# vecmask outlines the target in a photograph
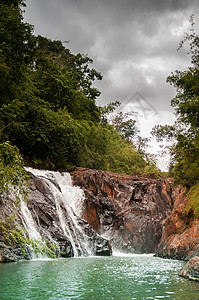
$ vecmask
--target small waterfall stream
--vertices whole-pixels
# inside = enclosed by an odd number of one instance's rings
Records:
[[[27,206],[27,204],[23,201],[21,201],[21,206],[22,220],[24,227],[26,230],[28,234],[30,239],[37,241],[41,241],[42,239],[40,234],[37,230],[35,223],[33,219],[30,211]]]
[[[36,180],[42,182],[44,189],[44,194],[46,194],[49,202],[54,203],[52,208],[57,220],[52,222],[54,227],[58,232],[62,232],[66,239],[69,240],[72,246],[74,256],[86,256],[95,254],[97,247],[103,247],[105,241],[93,231],[89,225],[85,221],[81,219],[83,205],[85,199],[83,190],[72,185],[72,179],[69,173],[63,172],[62,173],[58,172],[25,168]],[[43,228],[40,227],[39,216],[34,214],[34,210],[29,209],[27,204],[22,202],[21,211],[24,226],[29,236],[29,238],[39,242],[42,240],[44,231],[49,238],[50,233]],[[51,236],[51,242],[54,237]]]
[[[31,213],[26,203],[27,202],[21,201],[21,211],[22,221],[25,229],[28,234],[30,240],[37,243],[38,245],[37,244],[38,249],[41,249],[42,245],[45,245],[45,242],[43,241],[41,236],[38,230],[34,221]],[[40,259],[47,258],[46,254],[42,254],[37,251],[36,253],[34,249],[33,249],[31,245],[29,246],[32,254],[32,259]]]

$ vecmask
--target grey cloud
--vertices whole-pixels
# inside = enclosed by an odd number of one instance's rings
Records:
[[[40,34],[54,39],[67,40],[71,40],[68,45],[72,52],[76,53],[78,52],[87,54],[94,59],[94,67],[102,72],[103,77],[103,81],[95,84],[101,90],[102,94],[98,101],[104,104],[110,101],[118,100],[124,101],[137,91],[143,94],[144,97],[159,109],[170,110],[170,101],[174,94],[174,89],[169,86],[166,82],[166,77],[170,75],[170,72],[176,69],[182,69],[188,65],[189,61],[185,51],[176,52],[178,45],[183,36],[183,30],[188,28],[186,23],[191,13],[199,13],[199,3],[195,0],[169,0],[165,1],[157,0],[27,0],[27,7],[25,16],[25,20],[35,25],[35,33]]]

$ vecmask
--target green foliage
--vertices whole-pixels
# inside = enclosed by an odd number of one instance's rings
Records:
[[[46,255],[51,258],[55,258],[57,257],[56,253],[58,248],[55,244],[51,243],[47,240],[43,239],[42,241],[35,241],[30,239],[26,239],[25,241],[26,245],[28,243],[32,249],[32,250],[36,255],[39,254]]]
[[[33,79],[37,89],[36,96],[51,104],[51,109],[56,110],[67,108],[74,118],[85,119],[91,118],[94,121],[99,120],[100,116],[100,112],[95,103],[96,97],[100,95],[100,92],[92,86],[93,81],[102,79],[101,74],[87,66],[93,61],[87,57],[80,54],[76,55],[71,54],[70,50],[65,48],[60,41],[52,41],[43,37],[39,36],[35,38],[36,42],[34,62],[34,68]]]
[[[5,142],[5,143],[0,144],[0,192],[1,196],[4,193],[8,193],[11,187],[13,187],[17,189],[21,194],[25,194],[26,190],[26,184],[25,186],[27,176],[22,166],[22,158],[16,146],[12,146],[9,142]]]
[[[26,249],[27,251],[26,245],[30,244],[29,243],[29,241],[25,236],[24,231],[18,226],[16,226],[15,221],[15,216],[11,216],[11,217],[6,218],[6,220],[0,222],[0,232],[2,237],[4,237],[6,243],[11,246],[20,246],[21,248],[21,252],[24,257],[26,256]]]
[[[106,124],[108,123],[108,117],[110,113],[114,112],[115,109],[121,105],[122,104],[118,101],[114,101],[116,102],[111,102],[108,104],[102,107],[99,107],[101,116],[101,123]]]
[[[20,209],[20,202],[22,199],[24,200],[27,193],[27,186],[26,182],[28,177],[22,165],[22,158],[17,147],[12,145],[8,142],[0,143],[0,200],[2,204],[6,202],[6,206],[12,211],[12,207],[14,207],[15,214],[12,214],[3,221],[0,221],[0,235],[4,238],[6,243],[13,246],[20,246],[22,254],[26,258],[27,250],[27,245],[31,246],[35,252],[43,253],[47,253],[49,256],[54,257],[56,248],[52,245],[42,242],[44,243],[38,243],[34,241],[27,238],[25,233],[23,229],[18,225],[16,214]],[[10,197],[10,193],[12,194]]]
[[[160,171],[157,169],[156,164],[153,159],[145,154],[139,152],[135,147],[132,142],[123,138],[111,125],[103,126],[100,124],[97,126],[93,126],[90,131],[88,138],[88,142],[86,150],[81,155],[82,158],[84,158],[81,162],[81,166],[109,171],[131,175],[147,176],[151,176],[151,175],[156,177],[160,175]]]
[[[32,60],[34,40],[34,38],[31,33],[33,29],[31,25],[22,22],[22,10],[17,6],[23,4],[23,1],[1,1],[0,6],[0,77],[1,87],[0,106],[5,103],[9,103],[13,99],[21,96],[21,92],[24,88],[24,83],[26,80],[26,76],[28,67]]]
[[[88,56],[80,54],[74,55],[59,41],[55,41],[39,36],[33,36],[33,26],[23,22],[23,12],[21,8],[25,5],[23,0],[1,0],[0,5],[0,80],[1,86],[0,103],[0,200],[4,205],[5,200],[11,212],[13,207],[17,212],[20,208],[20,197],[26,196],[26,174],[22,166],[24,162],[40,168],[55,169],[71,169],[77,166],[99,169],[132,175],[153,176],[159,176],[158,171],[153,160],[147,156],[140,146],[137,151],[132,139],[137,132],[134,120],[125,119],[126,116],[120,114],[113,121],[112,125],[108,124],[107,115],[120,105],[117,101],[102,108],[97,106],[95,101],[100,94],[99,90],[94,87],[94,81],[103,79],[101,74],[91,67],[92,61]],[[56,247],[46,241],[39,243],[27,238],[25,232],[17,225],[17,220],[13,216],[0,223],[0,231],[8,244],[20,246],[24,255],[27,255],[27,245],[31,246],[35,252],[42,252],[54,257],[56,253]],[[10,190],[15,196],[13,203],[8,196]]]
[[[77,166],[99,169],[132,175],[151,176],[158,176],[159,174],[154,162],[141,148],[141,141],[137,151],[132,139],[137,135],[137,129],[134,120],[125,119],[125,115],[118,115],[110,126],[107,115],[120,105],[117,101],[102,108],[97,106],[95,102],[100,93],[93,85],[94,81],[103,79],[101,74],[94,69],[90,68],[92,61],[89,57],[80,54],[74,55],[59,41],[55,41],[39,36],[33,36],[33,26],[23,22],[22,8],[25,3],[21,0],[10,0],[0,2],[0,80],[1,84],[0,103],[0,194],[2,203],[6,202],[10,209],[16,211],[20,209],[19,195],[26,196],[26,174],[22,166],[24,162],[40,168],[55,169],[71,169]],[[23,254],[27,255],[27,245],[31,247],[35,252],[46,253],[53,258],[56,254],[56,246],[46,241],[39,243],[27,238],[25,232],[20,228],[16,219],[12,216],[0,224],[0,231],[8,244],[20,246]],[[10,189],[15,196],[14,203],[8,197],[3,197],[6,193],[9,197]]]
[[[129,140],[130,141],[134,138],[138,131],[136,125],[136,121],[131,118],[132,117],[132,113],[127,113],[119,112],[112,120],[111,124],[112,124],[114,128],[125,140]]]
[[[185,71],[177,71],[168,77],[167,81],[172,85],[176,87],[177,91],[176,97],[172,99],[171,104],[175,109],[177,119],[174,126],[157,126],[153,129],[153,133],[157,136],[159,140],[166,138],[172,142],[170,149],[171,156],[170,175],[175,177],[175,183],[180,183],[185,186],[190,187],[198,182],[199,174],[199,129],[199,83],[199,35],[194,32],[194,27],[193,16],[190,21],[192,26],[190,34],[186,34],[184,39],[180,45],[181,48],[185,41],[189,41],[192,66]]]
[[[35,241],[26,237],[26,234],[22,228],[18,225],[16,225],[16,217],[12,215],[4,220],[5,221],[0,221],[0,233],[2,237],[4,237],[6,243],[11,246],[19,246],[21,250],[21,254],[22,254],[24,258],[27,258],[27,247],[30,247],[35,254],[45,254],[49,256],[51,258],[55,258],[56,254],[57,246],[44,240],[40,242],[41,241]]]
[[[125,119],[126,116],[118,115],[110,126],[108,122],[107,115],[120,105],[118,101],[111,103],[104,107],[98,107],[95,101],[100,93],[94,86],[94,81],[103,79],[101,74],[91,67],[92,61],[89,57],[81,54],[74,55],[59,41],[53,41],[41,36],[32,35],[33,27],[23,21],[21,6],[24,1],[1,2],[0,37],[0,78],[2,84],[0,98],[0,143],[8,141],[17,146],[24,159],[25,163],[41,168],[56,169],[64,168],[71,169],[75,166],[94,168],[132,174],[147,174],[155,170],[154,162],[147,158],[141,146],[144,141],[140,141],[138,151],[134,146],[132,138],[136,136],[137,130],[134,119]]]
[[[192,187],[189,191],[187,195],[188,199],[188,202],[185,208],[184,212],[187,214],[193,213],[193,215],[195,218],[199,218],[199,183],[198,183]]]

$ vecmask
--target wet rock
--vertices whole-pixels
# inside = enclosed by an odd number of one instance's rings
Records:
[[[72,173],[74,184],[81,187],[84,191],[86,196],[84,202],[80,203],[82,210],[82,214],[75,217],[75,222],[77,226],[77,230],[72,230],[73,221],[69,215],[63,201],[59,199],[59,208],[55,201],[55,190],[52,191],[51,183],[60,192],[60,188],[51,175],[49,179],[49,183],[45,183],[45,178],[40,178],[33,175],[30,181],[28,201],[27,205],[37,229],[42,238],[49,244],[53,244],[57,246],[55,254],[62,257],[71,257],[75,255],[88,255],[88,252],[84,246],[79,244],[78,240],[86,237],[86,245],[90,250],[89,254],[96,255],[110,255],[112,251],[108,240],[114,248],[123,252],[138,253],[149,253],[158,251],[156,255],[161,257],[188,260],[194,256],[199,256],[199,220],[195,220],[188,216],[185,219],[183,212],[187,201],[181,188],[173,188],[171,180],[141,178],[119,174],[94,170],[82,169],[78,169]],[[31,254],[28,248],[22,253],[20,245],[10,246],[5,240],[3,234],[0,234],[0,242],[5,245],[0,246],[0,261],[16,261],[23,258],[30,259]],[[0,196],[0,221],[4,220],[11,215],[18,215],[16,206],[6,205]],[[58,213],[58,208],[63,216],[63,222],[67,225],[64,232]],[[73,245],[69,237],[68,230],[71,230],[71,233],[76,239]],[[18,224],[23,227],[22,219],[19,215]]]
[[[194,256],[196,257],[191,258],[187,264],[185,265],[184,269],[180,272],[179,276],[187,278],[191,280],[198,281],[199,283],[199,258],[198,256]]]
[[[0,262],[13,262],[17,261],[17,259],[16,255],[14,255],[7,245],[5,243],[1,242],[0,243]]]
[[[31,255],[31,253],[28,247],[23,247],[23,251],[22,248],[20,245],[6,245],[6,243],[2,242],[0,242],[0,262],[15,262],[21,260],[25,260],[23,259],[29,260],[32,258]]]
[[[62,225],[58,216],[56,204],[53,197],[51,189],[46,186],[43,182],[39,182],[38,177],[37,179],[33,178],[31,182],[32,189],[30,190],[29,197],[31,199],[29,204],[29,208],[33,213],[34,220],[36,224],[40,227],[40,232],[41,236],[47,239],[51,238],[56,243],[58,247],[57,254],[63,257],[71,257],[75,255],[74,250],[70,240],[68,239],[63,231]],[[107,241],[102,238],[90,227],[88,223],[76,215],[74,214],[75,221],[77,225],[82,230],[72,229],[73,223],[70,215],[69,217],[65,206],[60,201],[60,206],[61,212],[64,217],[64,221],[67,225],[70,232],[70,234],[74,235],[74,240],[77,239],[75,245],[78,255],[88,255],[86,249],[82,248],[81,245],[82,233],[90,249],[90,253],[94,255],[96,250],[95,248],[96,244],[101,244],[101,252],[105,253],[104,242],[106,245]],[[110,254],[110,248],[109,250],[109,256]],[[98,253],[100,252],[98,249]]]
[[[104,241],[100,241],[100,243],[96,243],[95,254],[97,256],[110,256],[112,253],[112,248],[109,242],[105,240]]]
[[[72,257],[74,256],[74,252],[71,244],[70,241],[68,241],[63,242],[63,241],[61,242],[60,240],[59,244],[59,248],[57,250],[57,257],[64,257],[62,258]]]

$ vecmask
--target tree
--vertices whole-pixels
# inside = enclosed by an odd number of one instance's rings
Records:
[[[0,106],[0,140],[2,144],[8,141],[19,149],[26,163],[39,168],[58,169],[62,168],[69,169],[78,166],[100,169],[131,174],[146,174],[153,165],[149,160],[145,160],[141,147],[137,150],[132,139],[137,133],[135,121],[120,113],[113,121],[111,126],[108,122],[107,114],[111,112],[119,105],[118,101],[110,104],[103,108],[97,106],[96,99],[100,95],[100,91],[94,87],[94,81],[103,79],[101,74],[91,67],[92,59],[82,54],[73,55],[60,41],[56,41],[40,36],[33,36],[33,26],[23,22],[23,13],[21,8],[24,2],[19,0],[1,1],[0,6],[0,77],[1,81]]]
[[[86,56],[80,54],[74,55],[59,41],[55,41],[39,36],[33,36],[33,26],[23,22],[23,12],[21,7],[26,4],[22,1],[2,1],[0,5],[0,79],[1,86],[0,101],[0,141],[4,142],[8,140],[19,148],[21,154],[25,157],[34,162],[38,166],[53,168],[65,167],[69,165],[79,164],[80,159],[79,154],[79,148],[84,149],[84,145],[83,136],[86,142],[85,132],[89,125],[83,120],[96,123],[100,121],[100,111],[95,102],[96,97],[101,93],[92,86],[93,82],[102,78],[101,74],[95,70],[88,67],[93,61]]]
[[[24,1],[17,0],[9,1],[1,1],[0,6],[0,74],[0,82],[1,86],[0,101],[0,106],[8,103],[17,98],[21,96],[22,91],[26,90],[26,85],[25,85],[28,66],[31,64],[33,52],[34,38],[32,34],[33,27],[27,23],[23,23],[22,20],[23,19],[21,6],[25,6]]]
[[[177,71],[167,78],[167,81],[177,89],[177,93],[174,99],[172,99],[171,104],[175,109],[176,119],[174,126],[157,126],[153,129],[153,133],[160,139],[165,138],[174,142],[170,148],[171,157],[170,172],[172,176],[174,176],[176,182],[181,183],[186,186],[189,187],[197,183],[199,176],[199,159],[198,161],[199,153],[199,35],[194,30],[193,15],[190,20],[191,22],[191,32],[185,35],[185,37],[181,43],[179,49],[182,47],[185,42],[189,42],[189,53],[191,56],[191,67],[184,71]]]
[[[125,140],[132,141],[132,140],[138,132],[138,130],[136,126],[136,120],[132,119],[132,115],[134,115],[134,113],[126,113],[120,112],[116,114],[112,120],[111,123],[115,129]]]
[[[100,112],[96,105],[95,100],[101,93],[95,88],[92,85],[95,80],[101,80],[102,78],[101,74],[94,69],[90,69],[88,65],[92,63],[92,60],[86,56],[80,54],[74,55],[70,52],[70,50],[64,47],[61,41],[53,41],[41,36],[35,37],[36,43],[34,61],[34,68],[33,79],[37,88],[36,96],[51,104],[51,109],[57,111],[66,107],[71,114],[76,118],[90,118],[95,121],[99,121],[100,117]]]

